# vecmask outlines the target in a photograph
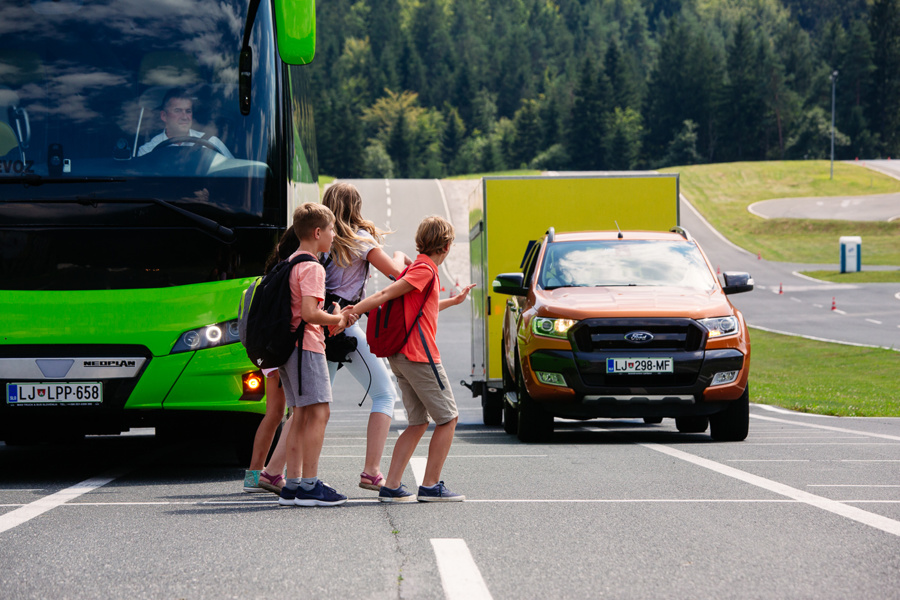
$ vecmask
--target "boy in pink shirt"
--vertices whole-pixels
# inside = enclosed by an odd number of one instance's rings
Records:
[[[290,276],[292,315],[291,328],[304,327],[302,348],[296,348],[286,364],[279,368],[287,405],[294,408],[293,425],[288,432],[286,480],[279,497],[279,504],[283,506],[334,506],[345,503],[347,498],[317,478],[319,458],[323,444],[326,425],[330,416],[331,390],[325,351],[323,324],[339,331],[356,320],[348,315],[348,308],[336,314],[330,314],[322,310],[325,294],[325,269],[316,261],[300,262],[293,267]],[[288,260],[304,252],[315,256],[330,249],[334,236],[334,215],[327,207],[316,203],[305,203],[296,209],[293,216],[293,228],[300,242],[298,249]]]
[[[462,303],[474,285],[469,285],[456,297],[440,300],[439,295],[440,284],[437,269],[447,257],[455,236],[453,226],[442,217],[427,217],[420,223],[416,237],[418,256],[401,279],[357,304],[351,313],[360,315],[396,297],[406,295],[404,302],[405,320],[408,328],[422,306],[422,314],[401,351],[388,358],[399,385],[409,424],[395,444],[388,476],[379,493],[379,500],[383,502],[434,502],[463,501],[465,496],[450,491],[439,477],[452,443],[459,414],[448,378],[440,362],[440,356],[435,342],[438,311]],[[431,439],[424,477],[417,496],[406,490],[401,481],[405,469],[429,423],[429,417],[435,421],[436,427]]]

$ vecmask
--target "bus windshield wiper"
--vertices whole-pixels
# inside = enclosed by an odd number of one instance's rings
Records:
[[[20,177],[0,177],[0,184],[17,184],[29,186],[38,186],[46,184],[88,183],[116,183],[128,181],[122,177],[55,177],[43,176],[35,174],[27,174]]]
[[[73,199],[69,198],[55,199],[44,199],[40,198],[30,199],[21,199],[1,200],[5,202],[52,204],[57,203],[73,203],[88,206],[104,203],[109,204],[155,204],[177,213],[194,222],[203,230],[223,242],[230,243],[234,241],[235,234],[233,230],[220,224],[216,221],[187,210],[162,199],[154,198],[99,198],[91,196],[78,196]]]

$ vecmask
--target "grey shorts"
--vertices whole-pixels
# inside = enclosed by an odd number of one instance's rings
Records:
[[[397,378],[403,403],[406,410],[410,427],[429,423],[429,416],[438,426],[447,423],[459,415],[456,403],[451,389],[449,380],[441,364],[435,365],[445,389],[441,390],[430,364],[410,361],[405,355],[398,353],[388,358],[393,372]]]
[[[332,395],[328,368],[326,359],[324,354],[302,350],[301,374],[302,378],[302,392],[297,367],[298,351],[296,347],[287,362],[278,369],[285,395],[287,407],[303,407],[319,403],[332,403]]]

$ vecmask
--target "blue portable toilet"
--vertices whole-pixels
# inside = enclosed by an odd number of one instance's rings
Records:
[[[840,272],[843,273],[861,271],[861,236],[841,236],[839,240],[840,242]]]

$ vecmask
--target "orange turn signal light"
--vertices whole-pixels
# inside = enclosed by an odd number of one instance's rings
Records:
[[[259,371],[253,371],[242,376],[243,390],[244,397],[243,395],[242,399],[252,396],[252,399],[261,399],[265,390],[263,374]]]

